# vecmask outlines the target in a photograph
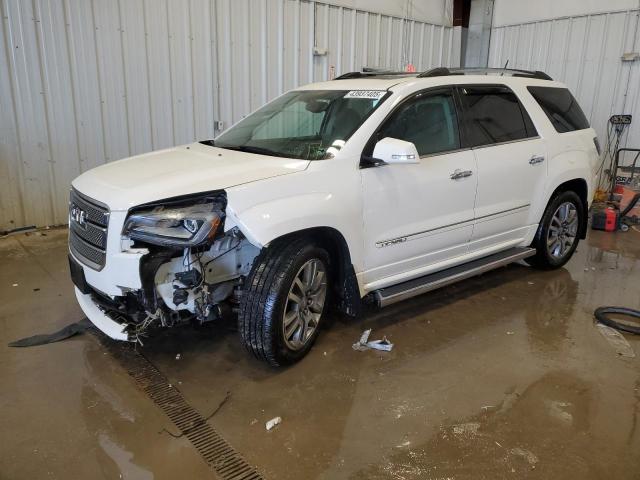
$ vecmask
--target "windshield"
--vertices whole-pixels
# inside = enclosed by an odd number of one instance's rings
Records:
[[[386,97],[386,91],[358,91],[315,90],[311,91],[296,91],[285,94],[250,115],[212,141],[204,142],[218,147],[276,156],[310,160],[318,160],[332,157]]]

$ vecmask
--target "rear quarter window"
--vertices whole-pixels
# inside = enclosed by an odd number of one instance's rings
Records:
[[[589,123],[581,108],[569,90],[565,88],[529,86],[528,90],[543,110],[551,122],[557,132],[562,133],[586,129],[590,127]]]

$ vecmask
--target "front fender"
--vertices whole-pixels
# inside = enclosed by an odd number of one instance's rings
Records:
[[[311,193],[276,199],[255,205],[238,214],[230,203],[227,209],[227,217],[240,229],[250,242],[260,247],[266,246],[275,239],[289,233],[309,228],[323,226],[336,228],[334,207],[331,201],[331,193]]]
[[[335,192],[328,189],[336,184],[336,179],[327,172],[319,171],[290,175],[288,180],[282,177],[228,189],[227,218],[225,222],[225,231],[236,226],[250,242],[260,248],[266,246],[274,240],[285,235],[310,228],[327,227],[337,230],[345,239],[354,268],[357,272],[362,270],[362,221],[359,184],[356,177],[344,176]]]

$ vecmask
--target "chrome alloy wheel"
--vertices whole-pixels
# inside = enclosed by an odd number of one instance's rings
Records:
[[[296,351],[302,349],[313,335],[317,328],[322,314],[327,292],[327,278],[326,269],[322,261],[316,258],[312,258],[303,264],[294,278],[287,297],[283,317],[283,332],[284,340],[288,348]]]
[[[570,202],[564,202],[558,207],[553,215],[548,229],[547,240],[547,248],[549,255],[557,259],[563,259],[570,250],[576,239],[578,230],[579,220],[576,206]]]

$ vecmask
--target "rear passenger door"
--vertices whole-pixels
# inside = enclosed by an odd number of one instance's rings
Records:
[[[541,190],[546,178],[545,147],[543,140],[539,137],[531,119],[513,91],[504,85],[464,85],[457,88],[463,111],[465,137],[467,145],[472,148],[477,162],[478,174],[474,228],[469,253],[493,247],[497,250],[521,243],[529,228],[529,212],[535,193]]]

